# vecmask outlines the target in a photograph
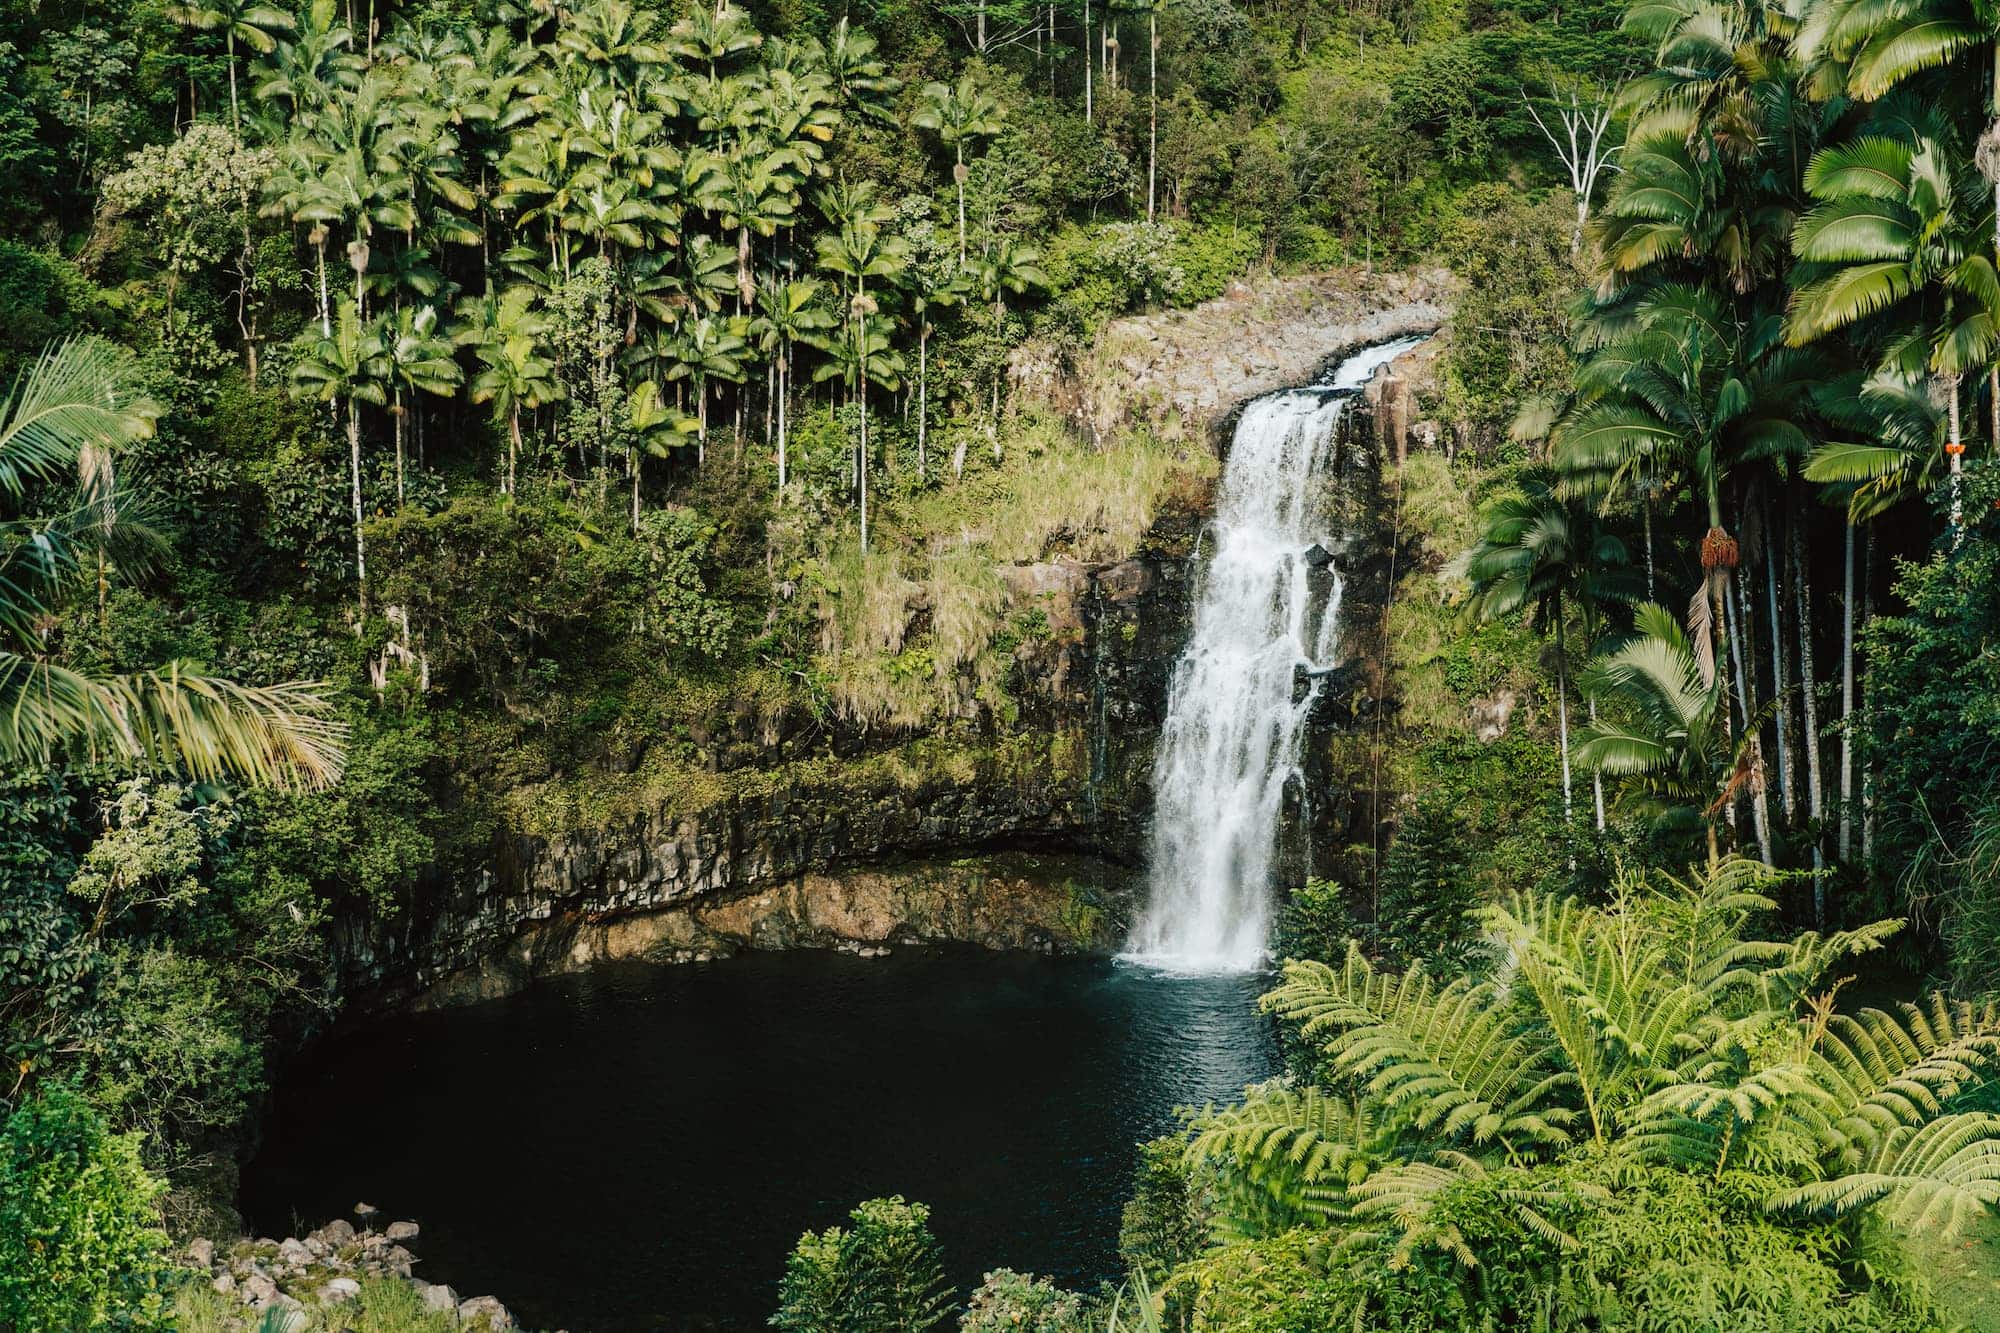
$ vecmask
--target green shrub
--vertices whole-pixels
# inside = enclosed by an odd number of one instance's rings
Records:
[[[952,1309],[952,1295],[944,1280],[937,1244],[928,1227],[929,1207],[895,1197],[866,1200],[851,1211],[850,1227],[803,1234],[789,1259],[780,1287],[780,1307],[770,1320],[774,1327],[801,1333],[923,1333],[942,1324]]]
[[[1084,1333],[1086,1317],[1082,1297],[1056,1288],[1052,1282],[1003,1268],[987,1273],[981,1286],[974,1291],[959,1325],[960,1333]]]
[[[97,1112],[70,1090],[53,1087],[15,1110],[0,1129],[0,1328],[22,1330],[166,1328],[164,1295],[170,1268],[163,1255],[167,1237],[157,1224],[157,1202],[164,1188],[140,1163],[138,1135],[112,1135]]]
[[[1207,1245],[1214,1213],[1208,1175],[1189,1163],[1186,1141],[1175,1135],[1140,1144],[1133,1196],[1122,1212],[1119,1241],[1120,1255],[1127,1270],[1157,1282],[1179,1266],[1196,1257]]]
[[[1356,924],[1342,887],[1333,881],[1314,878],[1293,891],[1279,915],[1275,931],[1274,943],[1277,956],[1286,959],[1310,959],[1326,962],[1336,961],[1345,953],[1347,941],[1355,935]]]
[[[1433,792],[1424,794],[1403,820],[1383,859],[1379,915],[1373,930],[1374,941],[1380,950],[1408,961],[1453,966],[1463,961],[1474,938],[1479,897],[1470,872],[1471,851],[1456,803],[1447,796]],[[1338,955],[1315,955],[1328,960]]]

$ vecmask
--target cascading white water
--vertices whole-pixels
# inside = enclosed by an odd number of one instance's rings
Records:
[[[1307,554],[1315,544],[1331,546],[1332,534],[1323,529],[1320,477],[1336,450],[1339,422],[1350,400],[1377,369],[1422,340],[1415,337],[1366,349],[1343,362],[1326,384],[1257,398],[1243,410],[1224,469],[1215,523],[1215,550],[1201,574],[1192,636],[1175,669],[1153,773],[1156,808],[1150,843],[1149,900],[1131,932],[1126,959],[1175,970],[1208,972],[1249,970],[1265,962],[1272,913],[1271,882],[1284,789],[1300,773],[1301,739],[1320,682],[1296,689],[1296,668],[1327,668],[1337,643],[1340,581],[1317,606]]]

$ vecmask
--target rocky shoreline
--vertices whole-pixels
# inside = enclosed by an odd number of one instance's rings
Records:
[[[377,1210],[363,1203],[354,1209],[361,1226],[339,1218],[299,1238],[247,1238],[222,1246],[209,1239],[195,1239],[185,1251],[185,1262],[198,1273],[206,1272],[213,1290],[241,1307],[240,1329],[261,1328],[269,1310],[334,1310],[361,1300],[364,1280],[388,1280],[408,1285],[421,1308],[444,1323],[472,1333],[499,1333],[516,1328],[512,1315],[494,1295],[461,1298],[451,1286],[414,1277],[413,1267],[421,1261],[408,1247],[421,1236],[417,1222],[392,1221],[375,1230]]]

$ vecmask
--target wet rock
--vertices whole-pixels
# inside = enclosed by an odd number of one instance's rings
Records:
[[[327,1245],[336,1249],[346,1246],[354,1241],[357,1233],[352,1225],[343,1219],[336,1219],[325,1226],[317,1233]]]
[[[398,1244],[416,1239],[420,1234],[420,1226],[412,1221],[397,1221],[389,1224],[383,1233],[390,1242]]]
[[[361,1219],[363,1226],[372,1225],[373,1219],[379,1216],[380,1209],[363,1201],[356,1204],[352,1210],[357,1217]]]

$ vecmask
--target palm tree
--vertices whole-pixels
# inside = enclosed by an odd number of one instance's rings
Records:
[[[918,326],[919,361],[917,429],[919,480],[927,477],[928,397],[928,344],[932,330],[931,314],[935,310],[952,308],[971,294],[970,276],[953,266],[948,273],[940,273],[930,263],[913,266],[912,303]]]
[[[967,143],[999,134],[1004,113],[998,101],[980,87],[970,71],[962,75],[956,87],[938,81],[924,85],[911,124],[937,132],[942,145],[955,151],[953,175],[957,194],[957,218],[960,264],[964,265],[967,255],[965,189],[968,172],[965,157]]]
[[[48,658],[44,635],[66,589],[81,570],[80,552],[119,541],[119,504],[109,503],[116,450],[150,433],[157,409],[139,393],[139,372],[131,353],[87,337],[48,347],[0,403],[0,764],[42,764],[74,746],[94,757],[177,764],[201,779],[233,777],[264,784],[305,788],[329,787],[340,775],[344,729],[333,719],[324,686],[303,681],[258,688],[196,673],[178,661],[156,670],[114,675],[75,670]],[[55,518],[35,518],[19,511],[30,488],[49,494],[80,473],[86,478],[85,503]]]
[[[331,335],[308,339],[291,375],[294,392],[326,403],[345,404],[345,418],[350,457],[351,502],[359,602],[365,614],[367,604],[367,582],[363,521],[360,404],[384,405],[391,373],[388,350],[377,327],[362,322],[355,304],[344,298],[339,303]]]
[[[867,31],[853,27],[849,18],[844,16],[836,22],[825,46],[825,55],[829,74],[850,104],[865,114],[885,115],[888,100],[900,86],[900,81],[888,72],[888,65],[880,58],[877,40]]]
[[[1819,204],[1800,221],[1793,242],[1800,259],[1815,266],[1816,275],[1796,292],[1787,320],[1787,338],[1801,345],[1868,321],[1882,331],[1881,364],[1908,374],[1937,374],[1947,392],[1953,529],[1960,529],[1959,475],[1963,446],[1958,388],[1964,375],[1990,363],[2000,342],[2000,273],[1991,257],[1977,248],[1992,229],[1991,205],[1982,185],[1953,174],[1950,156],[1941,143],[1924,136],[1868,135],[1815,154],[1806,172],[1805,186]]]
[[[708,436],[708,389],[713,379],[739,383],[744,376],[744,357],[748,349],[749,319],[742,317],[721,317],[709,312],[683,320],[660,345],[666,378],[670,381],[690,380],[696,399],[698,461],[705,461],[705,447]]]
[[[1128,12],[1143,13],[1147,19],[1149,43],[1149,136],[1148,148],[1146,216],[1149,223],[1156,218],[1158,141],[1158,55],[1159,47],[1158,18],[1165,0],[1117,0],[1117,7]]]
[[[1588,724],[1576,760],[1591,770],[1630,780],[1630,794],[1665,821],[1682,822],[1691,817],[1704,826],[1712,861],[1718,853],[1715,819],[1747,785],[1755,790],[1763,780],[1750,752],[1755,728],[1747,728],[1742,746],[1732,745],[1727,696],[1721,679],[1704,675],[1695,645],[1675,617],[1654,603],[1636,608],[1634,637],[1592,662],[1583,679],[1584,689],[1613,715]],[[1768,836],[1760,823],[1763,856],[1769,862]]]
[[[868,542],[867,510],[868,440],[867,387],[871,380],[893,392],[902,371],[901,356],[890,349],[886,332],[870,326],[870,318],[879,312],[879,304],[867,289],[869,278],[895,279],[909,263],[909,246],[904,236],[882,232],[871,193],[856,190],[845,202],[845,213],[836,232],[821,235],[817,246],[820,265],[853,281],[853,291],[847,306],[851,333],[843,346],[833,349],[836,359],[821,371],[819,379],[844,374],[859,403],[861,422],[856,474],[860,500],[862,550],[866,553]]]
[[[379,321],[378,338],[382,345],[391,384],[390,409],[394,424],[397,494],[399,508],[405,500],[405,392],[449,396],[462,383],[463,375],[453,356],[453,344],[439,329],[437,307],[428,305],[402,307]]]
[[[1807,480],[1836,488],[1844,495],[1850,523],[1862,523],[1878,517],[1906,499],[1929,490],[1946,455],[1947,419],[1925,379],[1886,369],[1867,375],[1851,374],[1828,384],[1815,398],[1821,412],[1834,427],[1850,431],[1855,439],[1822,443],[1808,459],[1802,473]]]
[[[335,0],[312,0],[301,12],[289,40],[280,39],[266,61],[259,62],[253,96],[260,102],[283,103],[283,113],[266,116],[272,140],[284,138],[287,128],[307,116],[324,110],[336,100],[359,86],[366,63],[353,51],[354,37],[350,26],[342,20]]]
[[[292,32],[297,25],[291,14],[256,0],[188,0],[167,6],[168,18],[189,28],[201,31],[222,30],[225,40],[233,128],[240,134],[241,128],[236,45],[239,40],[253,52],[266,55],[276,48],[279,34]]]
[[[563,396],[553,365],[541,355],[541,339],[547,335],[547,321],[532,309],[536,294],[530,287],[512,287],[502,293],[460,305],[461,324],[456,341],[473,346],[483,367],[470,384],[472,402],[493,404],[497,419],[504,421],[509,432],[503,494],[515,494],[517,461],[522,448],[521,410],[534,410]]]
[[[1543,468],[1526,473],[1519,492],[1502,496],[1487,507],[1481,539],[1466,557],[1465,570],[1473,589],[1468,611],[1484,622],[1526,612],[1537,628],[1553,628],[1555,637],[1559,736],[1565,821],[1572,811],[1571,758],[1569,739],[1566,621],[1573,610],[1581,614],[1587,652],[1595,645],[1606,603],[1633,600],[1636,593],[1624,543],[1605,528],[1594,509],[1561,495],[1556,476]],[[1594,778],[1596,828],[1605,828],[1601,781]]]
[[[1710,288],[1666,284],[1647,291],[1622,314],[1623,323],[1576,373],[1577,397],[1551,434],[1553,460],[1567,488],[1587,497],[1606,497],[1637,474],[1687,475],[1705,503],[1709,527],[1699,547],[1703,581],[1688,612],[1704,680],[1712,679],[1724,642],[1724,591],[1738,560],[1737,543],[1724,526],[1722,495],[1725,480],[1739,467],[1805,456],[1813,442],[1800,421],[1808,419],[1812,387],[1825,373],[1818,359],[1783,346],[1780,318],[1749,303],[1730,301]]]
[[[665,402],[655,381],[646,380],[633,387],[628,396],[626,425],[634,444],[628,456],[631,485],[631,523],[635,532],[640,521],[641,457],[667,458],[699,429],[697,420]]]
[[[1040,267],[1040,253],[1035,247],[1003,237],[994,243],[988,255],[977,263],[974,269],[983,297],[992,303],[996,340],[1002,339],[1005,317],[1005,296],[1009,291],[1019,295],[1031,287],[1047,287],[1048,279]],[[992,411],[989,423],[989,434],[996,464],[1002,458],[998,433],[1001,383],[1005,374],[1004,363],[996,367],[992,387]]]
[[[753,327],[757,347],[769,360],[777,421],[776,437],[778,474],[777,485],[781,502],[788,479],[788,435],[790,384],[796,345],[801,342],[814,343],[839,322],[836,316],[826,310],[819,298],[824,287],[817,280],[808,278],[782,284],[768,283],[758,290],[760,313]]]
[[[1768,1215],[1804,1220],[1856,1219],[1874,1209],[1895,1225],[1957,1227],[2000,1201],[2000,1116],[1946,1109],[1954,1095],[1987,1077],[2000,1051],[2000,1007],[1954,1000],[1834,1013],[1827,994],[1834,969],[1892,937],[1899,921],[1773,941],[1762,926],[1774,908],[1765,868],[1731,858],[1690,877],[1622,875],[1609,904],[1520,893],[1483,914],[1501,966],[1478,974],[1386,973],[1352,943],[1342,962],[1291,961],[1266,1003],[1316,1056],[1317,1083],[1275,1082],[1251,1088],[1244,1102],[1195,1121],[1189,1157],[1220,1172],[1221,1233],[1256,1238],[1304,1226],[1337,1232],[1321,1251],[1331,1263],[1403,1264],[1417,1248],[1441,1250],[1471,1282],[1489,1269],[1433,1208],[1470,1183],[1509,1170],[1517,1188],[1485,1196],[1562,1252],[1576,1248],[1556,1219],[1615,1204],[1617,1193],[1645,1171],[1760,1180]],[[1583,1189],[1541,1174],[1558,1161],[1599,1165],[1603,1186]]]

